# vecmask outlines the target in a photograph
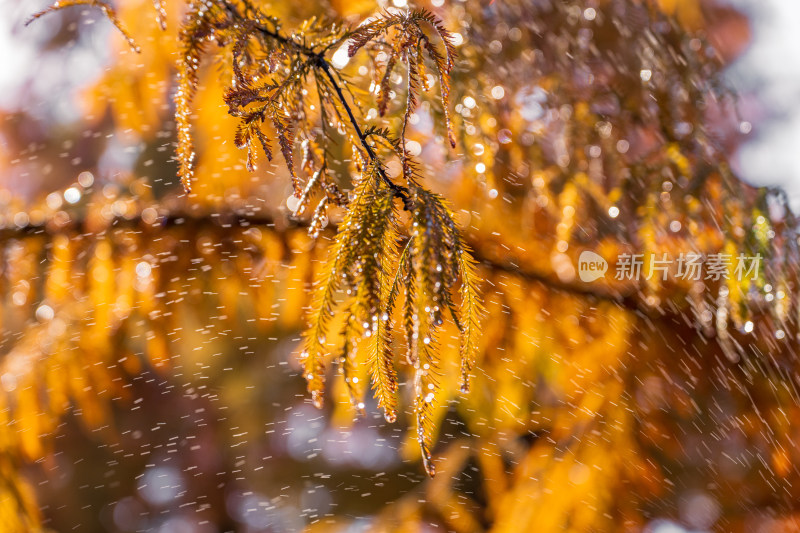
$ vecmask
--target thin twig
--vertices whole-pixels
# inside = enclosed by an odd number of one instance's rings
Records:
[[[260,25],[255,28],[263,34],[285,45],[293,48],[299,53],[311,59],[314,65],[323,72],[334,89],[341,104],[348,116],[350,122],[361,144],[371,161],[375,165],[382,180],[403,203],[406,210],[411,211],[413,207],[407,188],[393,182],[388,176],[380,160],[364,134],[350,104],[347,101],[340,85],[333,74],[331,65],[324,55],[329,48],[322,52],[318,52],[283,35],[279,31],[270,29]],[[230,2],[226,1],[224,6],[235,18],[244,19],[238,11]]]

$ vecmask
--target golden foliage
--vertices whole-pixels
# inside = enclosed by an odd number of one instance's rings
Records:
[[[173,67],[179,75],[174,99],[180,178],[195,190],[187,202],[155,202],[133,184],[134,197],[94,197],[88,210],[45,211],[42,224],[7,229],[3,237],[3,330],[20,332],[0,364],[3,381],[0,457],[2,504],[8,531],[35,529],[39,518],[16,467],[51,454],[55,422],[71,411],[87,426],[113,434],[111,406],[125,395],[125,383],[144,369],[170,373],[183,327],[211,304],[226,328],[287,336],[302,328],[308,313],[301,372],[318,407],[333,362],[344,376],[332,386],[333,418],[338,424],[367,409],[367,379],[386,419],[411,426],[402,452],[442,474],[380,511],[375,530],[416,530],[431,522],[455,531],[636,531],[679,497],[676,488],[699,468],[683,446],[685,434],[704,442],[702,429],[713,423],[713,439],[741,438],[760,462],[747,463],[717,493],[736,515],[737,490],[770,493],[765,508],[778,501],[769,483],[778,482],[791,496],[798,455],[790,422],[797,414],[791,351],[796,345],[797,316],[795,222],[770,216],[788,204],[780,192],[748,188],[732,175],[699,107],[726,100],[715,84],[720,65],[697,50],[701,39],[640,2],[602,1],[591,24],[574,2],[469,2],[446,9],[445,23],[426,10],[394,10],[376,15],[354,29],[318,18],[302,21],[291,32],[259,2],[192,0],[179,26],[177,2],[121,1],[119,11],[141,44],[143,68],[124,55],[96,90],[111,96],[116,126],[146,137],[158,132],[168,106],[156,110],[147,100],[165,100]],[[759,253],[769,261],[756,280],[691,283],[668,277],[581,283],[573,265],[587,248],[610,260],[622,253],[647,253],[646,270],[661,253]],[[252,206],[265,197],[290,195],[280,179],[267,178],[270,189],[247,188],[260,156],[272,158],[276,143],[285,162],[296,207],[286,209],[310,234]],[[467,152],[460,161],[447,165],[412,121],[430,116]],[[681,19],[700,20],[696,1],[649,3]],[[342,48],[353,58],[352,71],[335,68],[328,57]],[[438,82],[442,110],[420,98]],[[454,419],[463,421],[464,433],[454,439],[445,428]],[[409,147],[412,139],[425,148],[417,160]],[[30,283],[42,267],[47,271],[41,284]],[[373,81],[374,103],[362,88]],[[147,3],[149,18],[135,15]],[[640,31],[644,20],[658,31]],[[234,148],[246,150],[243,166]]]

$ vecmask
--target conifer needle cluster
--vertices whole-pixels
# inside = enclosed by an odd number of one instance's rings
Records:
[[[455,65],[456,49],[453,38],[440,19],[426,9],[383,12],[354,29],[316,19],[307,20],[292,32],[249,0],[189,0],[179,37],[180,53],[175,104],[179,174],[187,193],[195,180],[197,159],[190,122],[203,58],[214,55],[231,66],[224,99],[230,114],[239,120],[234,143],[246,152],[248,170],[256,167],[259,150],[270,161],[277,149],[284,158],[298,202],[296,213],[301,215],[316,198],[309,231],[316,236],[333,205],[345,211],[322,276],[318,281],[302,358],[307,384],[316,406],[322,406],[326,367],[331,360],[339,362],[355,406],[362,411],[364,394],[356,374],[363,368],[370,374],[373,392],[388,421],[395,421],[399,407],[393,329],[402,329],[407,362],[414,370],[414,407],[418,439],[427,473],[434,474],[431,456],[433,421],[431,414],[438,389],[438,338],[445,320],[452,320],[461,333],[462,389],[468,390],[469,373],[475,357],[477,328],[482,311],[475,265],[445,199],[426,188],[418,165],[406,149],[406,128],[423,92],[432,91],[432,78],[438,81],[448,144],[456,146],[449,108],[450,74]],[[369,105],[364,95],[327,57],[344,45],[351,57],[364,50],[375,62],[379,54],[386,58],[379,74],[375,102],[380,116],[386,115],[395,99],[401,100],[399,132],[362,125],[359,110]],[[354,173],[343,181],[328,170],[331,147],[345,141],[352,147]],[[34,16],[72,5],[98,6],[123,34],[134,49],[139,50],[108,4],[100,0],[65,0]],[[400,99],[391,87],[392,75],[404,65],[405,99]],[[386,164],[390,158],[398,159],[403,172],[391,179]],[[157,22],[164,26],[165,2],[155,2]],[[344,326],[340,336],[330,330],[337,314]],[[295,164],[295,152],[302,152],[300,165]],[[333,346],[332,338],[342,338],[341,346]]]

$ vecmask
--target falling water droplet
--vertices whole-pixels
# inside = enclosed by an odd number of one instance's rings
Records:
[[[324,398],[321,392],[322,391],[313,391],[312,394],[312,402],[314,406],[318,409],[322,409],[324,404]]]

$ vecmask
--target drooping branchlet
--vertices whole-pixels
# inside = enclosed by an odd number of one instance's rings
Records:
[[[230,65],[224,98],[229,114],[240,121],[233,142],[246,152],[247,168],[254,171],[260,150],[271,161],[275,142],[285,161],[298,202],[294,214],[299,217],[316,197],[309,232],[318,235],[331,205],[344,209],[344,215],[317,286],[302,358],[308,388],[316,405],[322,406],[327,363],[336,352],[356,410],[363,410],[363,388],[356,374],[369,375],[376,400],[389,422],[395,421],[399,409],[398,380],[392,339],[396,313],[407,344],[406,357],[414,372],[414,412],[425,468],[432,476],[433,412],[439,393],[438,337],[448,314],[460,332],[463,387],[465,391],[476,348],[476,326],[482,312],[473,260],[444,199],[425,188],[423,177],[405,145],[406,129],[424,91],[430,90],[426,61],[436,70],[448,141],[455,147],[455,137],[449,111],[449,78],[457,56],[453,36],[436,16],[425,10],[386,12],[354,29],[313,19],[303,22],[295,32],[286,33],[280,22],[246,0],[190,0],[179,34],[178,80],[174,98],[178,140],[176,154],[181,181],[187,192],[192,188],[199,160],[192,137],[193,98],[199,87],[202,60],[213,54]],[[388,47],[388,60],[380,77],[376,103],[381,117],[388,112],[396,96],[390,88],[394,67],[405,63],[405,92],[399,132],[363,125],[359,110],[368,106],[364,95],[327,58],[344,45],[351,57],[363,49],[373,57]],[[354,176],[343,183],[331,172],[328,157],[334,143],[349,142],[353,155]],[[98,5],[134,46],[111,8],[102,0],[69,0],[46,11],[77,4]],[[165,26],[165,0],[153,0],[158,24]],[[400,159],[402,172],[391,178],[385,164],[391,158]],[[331,331],[334,316],[343,318],[340,334]],[[300,165],[294,165],[296,149],[303,151]],[[343,191],[352,183],[351,199]],[[410,216],[400,217],[401,208]],[[461,305],[454,304],[459,293]]]

